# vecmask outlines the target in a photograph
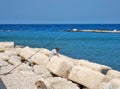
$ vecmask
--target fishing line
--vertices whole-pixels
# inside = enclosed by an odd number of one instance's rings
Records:
[[[49,45],[63,37],[66,33],[67,35],[67,32],[65,32],[65,33],[61,35],[55,39],[54,38],[53,42],[50,42],[43,46],[43,48],[44,48]],[[16,66],[12,69],[5,73],[1,74],[0,75],[5,75],[9,74],[18,67],[24,62],[22,62]],[[32,57],[37,53],[41,50],[39,50],[36,52],[28,58],[26,60],[31,58]]]
[[[42,47],[44,48],[53,43],[64,36],[64,35],[68,33],[66,31],[65,33],[61,35],[55,39],[51,42],[52,41],[49,42],[45,45]]]

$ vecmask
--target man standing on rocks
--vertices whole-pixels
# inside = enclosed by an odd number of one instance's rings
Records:
[[[60,48],[54,48],[51,52],[49,59],[49,62],[51,58],[56,55],[59,57],[58,53],[59,49]]]

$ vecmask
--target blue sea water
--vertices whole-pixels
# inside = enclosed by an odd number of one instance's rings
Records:
[[[55,47],[59,47],[60,49],[60,53],[74,58],[80,59],[84,59],[101,64],[109,66],[116,70],[119,70],[120,72],[120,34],[114,33],[98,33],[80,32],[65,32],[65,30],[72,29],[90,29],[94,30],[99,29],[113,30],[115,29],[120,30],[120,25],[118,24],[40,24],[34,25],[30,24],[26,25],[24,24],[18,25],[20,24],[12,25],[7,25],[1,24],[0,27],[0,41],[14,41],[16,45],[20,45],[34,47],[44,47],[50,50],[54,48]]]

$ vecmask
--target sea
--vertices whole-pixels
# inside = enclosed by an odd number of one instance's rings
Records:
[[[86,32],[67,32],[67,30],[77,29],[82,30],[120,30],[120,24],[0,24],[0,42],[12,41],[15,42],[15,45],[30,46],[28,47],[39,48],[46,48],[50,50],[51,50],[56,47],[59,47],[60,49],[59,53],[60,53],[67,56],[81,60],[82,59],[88,60],[92,62],[98,63],[100,64],[109,66],[114,69],[120,71],[120,34],[116,33],[104,33]]]

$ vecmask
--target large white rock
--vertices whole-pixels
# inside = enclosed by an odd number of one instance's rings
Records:
[[[14,46],[14,42],[0,42],[0,48],[13,48]]]
[[[22,49],[23,48],[15,48],[16,53],[19,54],[20,54],[20,53]]]
[[[0,59],[2,59],[6,61],[10,60],[9,59],[9,56],[8,55],[4,53],[0,53]]]
[[[21,56],[27,60],[29,58],[36,53],[31,49],[33,48],[31,48],[27,46],[28,47],[23,48],[19,54]]]
[[[21,60],[16,57],[12,56],[11,56],[8,61],[9,63],[15,65],[15,66],[20,64],[21,62]]]
[[[23,59],[19,56],[14,55],[16,56],[11,56],[11,58],[13,58],[21,60]]]
[[[48,70],[45,66],[41,65],[35,65],[33,68],[35,73],[38,75],[42,76],[44,78],[52,77],[52,73],[51,75],[50,71],[48,71]]]
[[[109,83],[108,82],[104,88],[105,89],[120,89],[120,79],[112,79]]]
[[[106,70],[107,73],[107,70],[112,69],[110,67],[103,65],[91,62],[90,62],[86,60],[78,60],[78,65],[89,68],[90,69],[100,72],[103,72],[101,71]]]
[[[65,79],[60,77],[56,77],[52,78],[52,77],[45,80],[51,85],[49,87],[48,84],[46,84],[48,88],[49,89],[81,89],[77,86],[78,85],[71,82],[72,81],[68,81]]]
[[[48,51],[50,50],[44,48],[40,48],[40,52],[44,54],[49,57],[51,52],[52,51]]]
[[[98,89],[104,89],[105,87],[108,83],[106,82],[102,82],[99,87]]]
[[[87,87],[87,88],[94,89],[98,89],[99,84],[104,80],[105,77],[106,76],[100,73],[87,68],[79,66],[74,66],[76,67],[73,67],[69,75],[69,79],[73,81],[83,85]]]
[[[0,42],[0,51],[4,51],[9,49],[14,48],[14,42]]]
[[[0,74],[4,73],[4,69],[3,71],[4,67],[7,67],[9,64],[5,61],[1,59],[0,60]],[[6,72],[6,71],[5,70],[5,72]]]
[[[60,59],[61,58],[72,63],[73,65],[77,65],[78,61],[78,60],[72,58],[61,54],[58,55],[60,55]]]
[[[21,71],[34,71],[32,70],[34,69],[27,64],[23,63],[18,67],[17,66],[16,70]]]
[[[17,56],[17,52],[16,51],[8,50],[4,52],[6,55],[11,56]]]
[[[107,72],[107,76],[111,77],[112,78],[119,78],[120,80],[120,72],[116,70],[110,70]]]
[[[35,85],[35,82],[41,79],[41,76],[35,76],[32,72],[28,71],[24,72],[26,71],[19,71],[21,72],[16,72],[11,74],[5,75],[7,76],[2,76],[1,78],[4,83],[6,87],[6,89],[37,89]]]
[[[9,72],[10,70],[14,68],[15,67],[9,64],[8,65],[2,66],[0,69],[0,74],[5,74]],[[15,70],[11,71],[14,72],[14,71]]]
[[[30,76],[35,76],[35,73],[32,71],[20,71],[20,74],[24,75],[22,76],[27,76],[32,77]]]
[[[112,89],[120,89],[120,79],[113,79],[109,82],[111,82],[114,88]]]
[[[57,59],[54,59],[54,58],[48,63],[47,67],[50,71],[56,75],[67,78],[73,66],[74,65],[69,62],[61,58]]]
[[[9,65],[8,64],[7,62],[2,59],[0,59],[0,67],[5,66]]]
[[[47,65],[48,61],[49,63],[48,57],[40,52],[36,53],[33,57],[32,55],[31,59],[28,60],[28,61],[36,63],[36,64]]]

